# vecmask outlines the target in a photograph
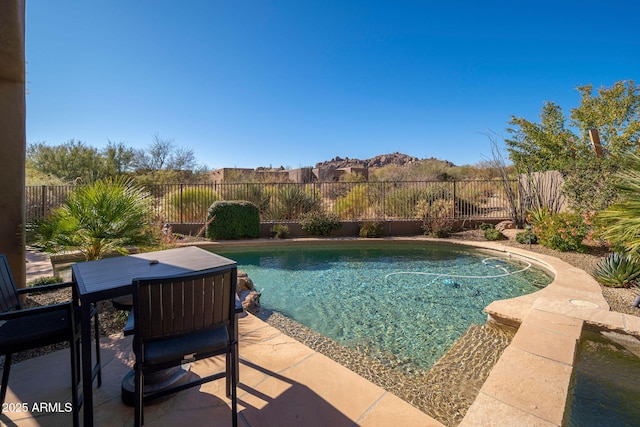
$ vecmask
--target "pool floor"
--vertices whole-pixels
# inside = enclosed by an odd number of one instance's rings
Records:
[[[314,248],[292,248],[230,252],[215,251],[238,262],[238,268],[246,272],[261,293],[261,305],[267,310],[279,313],[345,346],[359,351],[392,367],[410,372],[428,370],[472,324],[483,324],[487,318],[482,309],[495,300],[512,298],[537,291],[551,281],[549,275],[523,261],[441,245],[404,245],[333,246]]]

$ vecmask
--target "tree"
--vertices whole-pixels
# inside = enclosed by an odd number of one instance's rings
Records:
[[[572,110],[569,127],[560,107],[552,103],[545,103],[540,119],[540,123],[531,122],[523,118],[512,117],[510,124],[515,126],[506,130],[515,137],[506,140],[510,157],[519,173],[553,170],[560,170],[565,180],[563,190],[573,208],[582,212],[604,209],[615,200],[612,176],[619,168],[624,167],[629,154],[637,151],[640,145],[640,89],[631,81],[616,82],[612,88],[600,88],[595,95],[591,84],[576,88],[581,93],[581,105]],[[603,149],[603,156],[599,157],[594,153],[589,134],[590,129],[598,129]]]
[[[72,139],[58,146],[50,146],[42,142],[29,145],[27,152],[27,163],[39,172],[45,175],[51,175],[59,178],[67,182],[72,182],[79,179],[84,182],[92,182],[105,176],[104,162],[98,150],[85,144],[84,142]]]
[[[174,139],[167,139],[155,134],[153,137],[153,141],[146,150],[137,150],[135,154],[133,163],[138,172],[156,172],[162,170],[194,170],[198,168],[195,156],[192,150],[182,147],[175,147]]]
[[[166,166],[167,169],[180,170],[193,170],[197,168],[197,164],[193,150],[182,147],[179,147],[174,149],[171,153]]]
[[[136,153],[134,149],[126,147],[123,142],[115,143],[109,140],[107,147],[101,152],[104,159],[105,169],[107,176],[115,176],[122,175],[133,170],[133,164]]]
[[[575,143],[576,137],[571,131],[566,128],[566,120],[560,106],[550,102],[545,102],[540,117],[540,123],[531,122],[525,119],[513,116],[509,124],[516,127],[506,129],[515,137],[511,139],[505,139],[508,148],[509,156],[519,172],[524,173],[552,170],[561,170],[576,156],[578,149]]]
[[[559,106],[549,102],[544,104],[539,123],[531,122],[523,118],[512,117],[509,123],[513,127],[506,130],[513,135],[513,139],[504,139],[508,147],[510,159],[524,171],[566,170],[579,157],[593,160],[594,156],[588,130],[598,129],[606,157],[623,160],[625,154],[636,151],[640,145],[640,89],[631,81],[616,82],[612,88],[600,88],[595,95],[591,84],[576,88],[581,95],[581,105],[571,111],[571,120],[569,125],[574,131],[567,127],[567,120]]]
[[[601,87],[594,95],[592,85],[581,86],[577,88],[581,95],[581,102],[580,106],[572,110],[571,115],[572,124],[580,130],[582,140],[587,141],[589,129],[598,129],[605,152],[612,157],[620,157],[636,151],[640,143],[640,88],[635,85],[633,80],[617,82],[610,88]]]
[[[117,251],[126,254],[126,246],[151,243],[152,238],[145,226],[152,213],[151,198],[142,188],[134,185],[132,181],[123,177],[97,181],[90,185],[80,186],[73,191],[63,205],[35,225],[35,246],[45,251],[55,253],[62,251],[77,250],[83,254],[86,260],[100,259],[106,251]]]

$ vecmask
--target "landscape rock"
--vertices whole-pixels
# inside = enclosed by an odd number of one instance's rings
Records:
[[[516,227],[515,223],[513,221],[509,220],[505,220],[495,225],[495,229],[501,232],[502,232],[508,229],[515,229]]]

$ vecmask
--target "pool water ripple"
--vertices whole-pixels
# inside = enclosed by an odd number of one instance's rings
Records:
[[[551,276],[537,268],[525,269],[527,263],[506,257],[483,262],[489,254],[449,246],[405,245],[345,246],[265,249],[250,251],[218,252],[237,261],[240,269],[245,271],[262,292],[261,303],[265,308],[282,314],[350,348],[357,348],[381,360],[424,370],[429,369],[472,324],[483,324],[487,318],[482,309],[494,300],[514,297],[533,292],[551,282]],[[508,276],[505,271],[513,272],[524,270]],[[484,280],[474,276],[490,276]]]

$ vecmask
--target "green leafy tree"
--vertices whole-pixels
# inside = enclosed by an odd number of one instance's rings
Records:
[[[126,246],[150,243],[152,238],[145,225],[152,212],[151,199],[143,189],[133,184],[132,180],[121,178],[98,180],[90,185],[81,186],[74,190],[62,206],[51,213],[52,214],[35,225],[35,246],[52,253],[75,250],[80,251],[87,260],[99,259],[108,251],[126,252]]]
[[[105,177],[106,173],[103,158],[96,148],[89,146],[81,141],[72,140],[56,146],[50,146],[45,143],[37,143],[29,145],[27,152],[27,164],[42,174],[54,176],[67,182],[80,181],[87,183]]]
[[[125,146],[123,142],[117,143],[109,141],[107,147],[102,152],[103,159],[107,176],[113,176],[111,177],[122,175],[133,170],[133,164],[135,156],[135,150]]]
[[[615,201],[617,197],[617,192],[614,187],[615,173],[619,167],[618,162],[608,157],[598,157],[592,156],[578,158],[571,164],[566,167],[562,192],[567,198],[570,206],[575,210],[583,212],[598,211],[605,209]]]
[[[612,157],[619,157],[637,150],[640,142],[640,87],[636,86],[633,80],[616,82],[611,88],[601,87],[595,94],[592,85],[579,86],[577,89],[581,96],[581,102],[580,106],[572,110],[571,115],[572,124],[580,130],[582,139],[586,144],[590,142],[588,133],[590,129],[597,129],[605,152]]]
[[[598,129],[605,156],[622,161],[625,154],[636,151],[640,143],[640,90],[633,81],[621,81],[608,88],[603,86],[595,94],[592,85],[579,86],[577,89],[581,96],[581,104],[576,108],[572,109],[569,124],[559,105],[549,102],[544,104],[539,123],[531,122],[523,118],[512,117],[509,123],[512,127],[506,130],[514,137],[505,140],[508,148],[510,158],[521,172],[556,170],[565,171],[578,158],[594,159],[594,155],[589,134],[590,129]]]
[[[587,85],[576,88],[581,96],[581,104],[572,110],[569,125],[560,107],[552,103],[545,103],[539,123],[531,122],[523,118],[513,117],[510,123],[513,127],[506,130],[512,135],[512,139],[505,139],[510,157],[519,173],[528,173],[540,171],[557,170],[561,172],[565,180],[563,190],[573,208],[582,212],[603,209],[614,201],[616,195],[612,185],[611,177],[619,167],[624,167],[628,154],[638,150],[640,143],[640,90],[633,81],[616,82],[612,87],[602,87],[595,94],[592,85]],[[604,156],[598,157],[594,153],[589,133],[593,129],[598,129]]]
[[[506,130],[513,135],[513,139],[505,139],[508,148],[509,156],[520,173],[544,171],[549,170],[562,170],[576,155],[577,147],[574,142],[576,137],[566,126],[566,120],[560,106],[553,103],[547,102],[543,107],[540,117],[540,123],[531,122],[523,118],[513,117],[509,123],[513,127]]]

